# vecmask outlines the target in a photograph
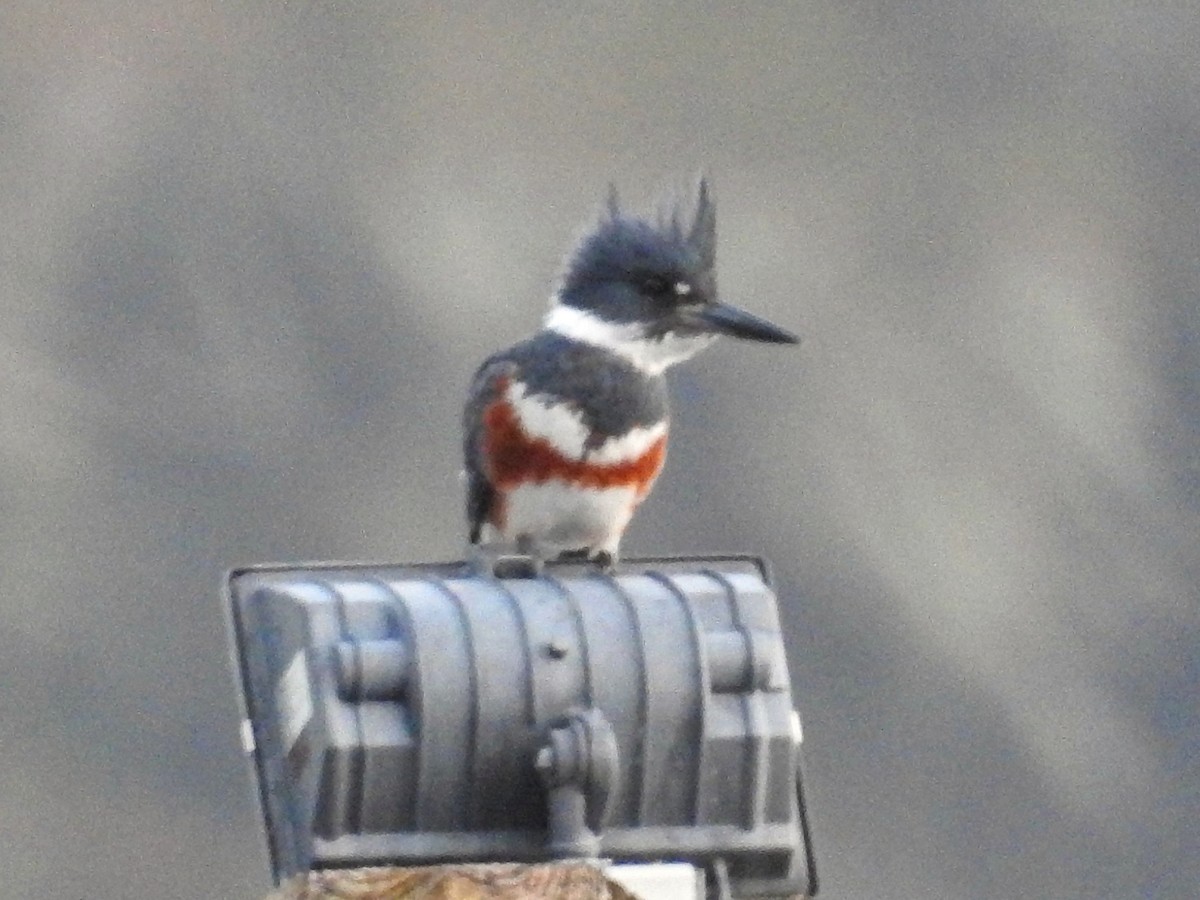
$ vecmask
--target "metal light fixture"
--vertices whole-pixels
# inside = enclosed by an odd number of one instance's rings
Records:
[[[619,575],[606,575],[585,564],[559,564],[505,578],[466,564],[261,566],[233,571],[226,587],[247,718],[247,743],[257,775],[274,878],[331,867],[598,858],[618,863],[685,862],[706,874],[716,893],[736,897],[812,895],[816,885],[801,779],[799,718],[794,710],[776,604],[765,563],[749,556],[625,561]]]

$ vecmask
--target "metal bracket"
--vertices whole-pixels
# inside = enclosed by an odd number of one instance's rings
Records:
[[[600,849],[600,834],[607,816],[611,791],[617,779],[618,757],[617,742],[611,726],[600,710],[593,708],[570,713],[548,730],[546,742],[537,752],[534,765],[547,790],[549,846],[554,857],[597,857]]]

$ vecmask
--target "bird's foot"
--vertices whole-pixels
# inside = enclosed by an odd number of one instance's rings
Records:
[[[598,569],[606,574],[611,574],[615,571],[616,561],[616,557],[614,553],[607,550],[600,550],[591,556],[591,561]]]
[[[615,568],[615,554],[607,550],[592,551],[588,548],[561,551],[555,559],[556,562],[563,563],[591,564],[601,571],[607,574],[612,573]]]
[[[536,578],[541,575],[544,565],[544,557],[532,543],[518,541],[515,551],[511,544],[499,543],[481,543],[471,545],[470,561],[474,569],[482,575],[503,579],[524,578]]]
[[[588,561],[589,556],[589,552],[585,547],[580,549],[566,550],[560,552],[557,556],[555,561],[563,563],[583,563]]]

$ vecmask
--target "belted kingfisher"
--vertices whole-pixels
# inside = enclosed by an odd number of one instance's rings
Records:
[[[614,187],[600,219],[570,253],[541,330],[531,337],[488,358],[474,375],[464,413],[464,446],[467,480],[466,510],[471,544],[515,543],[519,551],[541,559],[553,556],[591,560],[605,570],[616,564],[620,539],[637,506],[645,499],[664,464],[668,430],[668,398],[664,370],[702,350],[722,334],[753,341],[793,344],[796,336],[762,319],[718,301],[715,277],[715,205],[705,178],[698,183],[689,215],[678,201],[655,222],[622,212]]]

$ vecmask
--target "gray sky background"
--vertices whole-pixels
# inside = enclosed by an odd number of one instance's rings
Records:
[[[722,344],[673,375],[674,439],[666,473],[625,540],[627,554],[749,550],[774,560],[787,619],[825,897],[829,898],[1195,897],[1200,879],[1200,319],[1200,19],[1194,3],[833,2],[721,5],[511,3],[464,5],[144,2],[43,4],[17,0],[0,12],[0,490],[6,513],[0,523],[0,863],[6,896],[60,898],[259,898],[269,886],[249,776],[237,746],[235,697],[217,588],[234,563],[315,558],[448,559],[462,552],[457,420],[465,384],[479,358],[536,326],[562,255],[613,179],[635,207],[704,167],[719,195],[720,279],[725,297],[805,335],[799,351]]]

